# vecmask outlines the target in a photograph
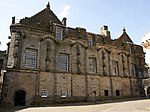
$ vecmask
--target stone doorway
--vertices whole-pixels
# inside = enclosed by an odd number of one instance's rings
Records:
[[[150,96],[150,87],[147,88],[147,94],[149,98]]]
[[[23,90],[18,90],[15,94],[15,99],[14,103],[15,101],[15,106],[25,106],[25,102],[26,92]]]

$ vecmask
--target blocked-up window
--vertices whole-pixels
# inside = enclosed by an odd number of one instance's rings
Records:
[[[131,68],[130,72],[131,70],[131,75],[134,76],[136,76],[136,69],[135,64],[131,64]]]
[[[118,61],[116,61],[112,60],[112,67],[113,75],[119,75],[119,73],[118,70],[119,72],[118,65]]]
[[[24,67],[29,68],[37,68],[37,64],[38,54],[38,50],[34,49],[27,48],[25,51],[25,56]]]
[[[97,71],[97,69],[96,58],[90,57],[89,60],[89,72],[92,73],[96,73]]]
[[[68,91],[66,90],[61,90],[61,97],[67,97],[68,95]]]
[[[48,97],[48,90],[46,89],[42,89],[41,97]]]
[[[56,26],[56,33],[55,38],[58,40],[62,40],[63,36],[63,28],[58,26]]]
[[[59,66],[60,70],[65,71],[69,71],[69,55],[65,53],[60,53],[59,60]]]

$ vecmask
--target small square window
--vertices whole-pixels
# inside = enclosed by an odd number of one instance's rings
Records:
[[[48,90],[46,89],[42,89],[41,97],[47,97],[48,95]]]
[[[116,90],[116,96],[120,96],[120,91],[118,90]]]
[[[104,90],[104,96],[108,96],[108,90]]]
[[[61,90],[61,97],[67,97],[68,93],[68,91],[66,90]]]

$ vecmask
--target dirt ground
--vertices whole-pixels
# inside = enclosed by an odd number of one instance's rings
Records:
[[[65,104],[53,105],[42,107],[14,107],[8,108],[0,107],[0,112],[150,112],[150,99],[135,99],[137,100],[127,101],[116,101],[98,102],[92,102],[88,103],[86,102],[70,104]]]

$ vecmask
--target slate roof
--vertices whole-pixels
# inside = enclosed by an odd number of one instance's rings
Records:
[[[48,30],[49,30],[50,26],[51,23],[55,23],[63,25],[62,24],[62,23],[53,12],[50,8],[49,2],[48,4],[45,9],[44,9],[31,17],[25,17],[25,18],[20,20],[20,22],[21,24],[29,26],[43,29]]]

